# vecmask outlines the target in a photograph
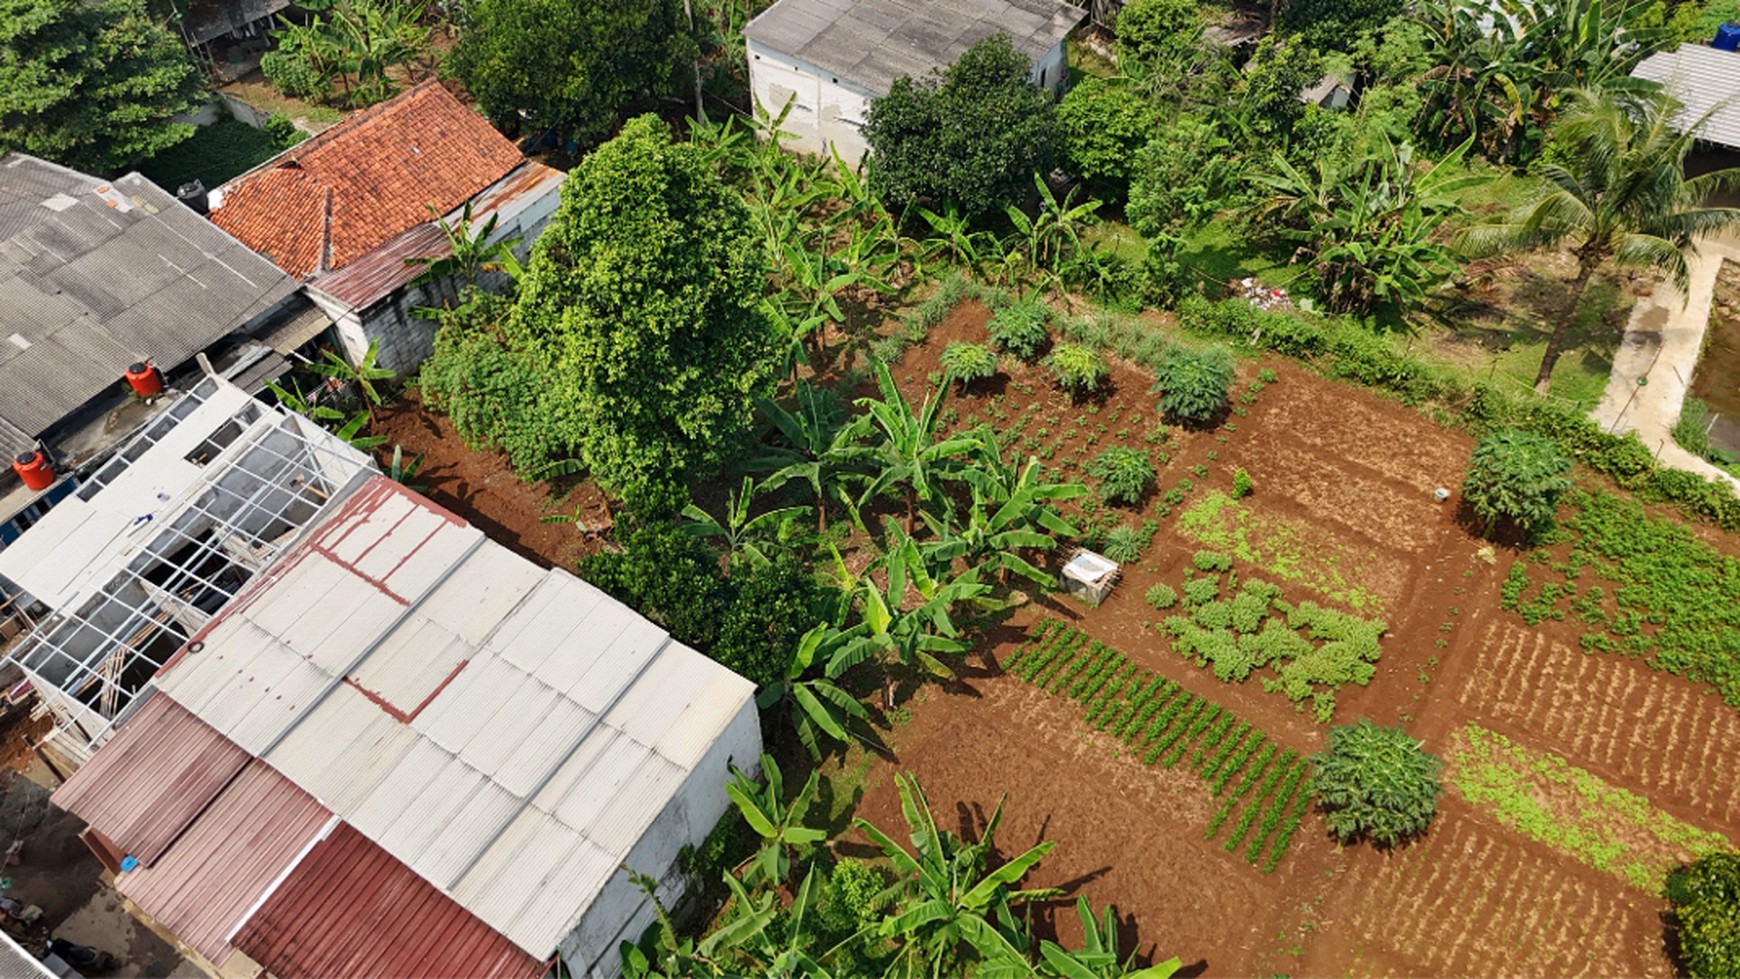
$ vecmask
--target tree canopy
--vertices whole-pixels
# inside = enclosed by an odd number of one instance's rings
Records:
[[[1740,975],[1740,852],[1717,852],[1706,854],[1687,866],[1676,869],[1668,875],[1665,891],[1672,906],[1678,946],[1687,974],[1697,979]]]
[[[1443,761],[1427,751],[1401,727],[1385,728],[1363,718],[1355,724],[1330,728],[1328,750],[1314,758],[1314,782],[1329,828],[1345,843],[1365,837],[1382,846],[1393,846],[1424,831],[1435,816]]]
[[[872,186],[887,205],[895,211],[910,204],[951,202],[971,218],[1002,212],[1005,205],[1025,198],[1034,174],[1050,171],[1060,140],[1050,95],[1027,82],[1031,67],[1026,57],[1014,50],[1007,36],[998,35],[975,44],[942,73],[922,80],[898,78],[887,95],[872,101],[863,133],[875,157]]]
[[[111,175],[194,134],[192,124],[170,122],[172,117],[199,105],[198,75],[184,46],[147,12],[143,0],[116,0],[95,4],[75,0],[0,0],[0,152],[22,151],[94,174]]]
[[[537,242],[517,300],[500,334],[448,327],[424,373],[426,391],[470,440],[501,446],[525,475],[575,453],[603,485],[627,495],[711,473],[740,446],[753,418],[755,397],[771,392],[779,346],[758,302],[768,273],[745,207],[718,179],[691,145],[675,145],[659,119],[645,115],[628,123],[619,136],[595,150],[568,176],[556,216]],[[497,368],[484,377],[474,365]]]
[[[1542,435],[1514,429],[1502,429],[1489,434],[1478,443],[1472,457],[1463,490],[1474,511],[1491,525],[1500,519],[1507,519],[1526,532],[1534,532],[1551,525],[1559,497],[1573,485],[1567,474],[1573,464],[1559,452],[1556,443]]]
[[[447,64],[499,126],[523,112],[527,126],[535,130],[554,128],[583,145],[608,134],[623,106],[638,94],[661,91],[678,77],[680,67],[693,60],[696,45],[678,0],[626,0],[614,3],[597,3],[586,0],[470,0],[461,34]]]

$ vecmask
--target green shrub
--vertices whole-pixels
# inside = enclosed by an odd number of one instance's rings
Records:
[[[1139,561],[1149,541],[1147,537],[1137,528],[1127,525],[1120,525],[1113,528],[1106,534],[1103,546],[1103,552],[1106,557],[1121,564],[1132,564]]]
[[[1711,852],[1688,865],[1669,872],[1664,893],[1673,908],[1679,950],[1686,974],[1696,979],[1740,976],[1740,852]]]
[[[1156,610],[1165,610],[1176,606],[1178,599],[1178,593],[1170,586],[1163,583],[1158,583],[1149,588],[1145,593],[1144,598],[1147,603]]]
[[[1236,469],[1233,478],[1231,497],[1235,499],[1240,499],[1249,495],[1253,489],[1253,482],[1246,470],[1241,467]]]
[[[1571,467],[1571,460],[1561,455],[1556,444],[1545,436],[1516,429],[1500,429],[1486,436],[1476,446],[1462,490],[1477,514],[1486,520],[1488,532],[1499,519],[1506,519],[1527,533],[1538,533],[1552,524],[1559,497],[1573,485],[1567,474]]]
[[[948,375],[964,387],[975,381],[987,379],[996,375],[998,366],[996,355],[984,346],[967,342],[955,341],[948,344],[940,357],[941,366]]]
[[[1231,558],[1226,554],[1212,550],[1199,550],[1193,556],[1193,563],[1196,568],[1203,571],[1225,572],[1231,570],[1232,565]]]
[[[265,133],[270,136],[275,145],[281,149],[287,149],[297,145],[308,138],[308,134],[298,128],[290,118],[281,112],[273,112],[265,118],[262,128]]]
[[[1084,470],[1088,475],[1100,480],[1099,496],[1108,503],[1137,505],[1155,484],[1155,471],[1151,461],[1146,453],[1129,447],[1117,446],[1105,450],[1088,463]]]
[[[1195,578],[1183,583],[1183,597],[1186,604],[1193,607],[1215,600],[1219,594],[1219,582],[1217,577]]]
[[[1045,348],[1049,340],[1047,325],[1050,309],[1036,300],[1022,300],[1010,304],[993,315],[987,325],[991,346],[996,350],[1013,355],[1025,362],[1033,362]]]
[[[1178,423],[1198,426],[1210,423],[1228,405],[1228,392],[1235,372],[1231,352],[1219,346],[1198,352],[1179,348],[1170,352],[1156,368],[1154,390],[1161,393],[1158,405],[1160,412],[1168,419]]]
[[[1330,728],[1328,749],[1313,759],[1319,804],[1332,831],[1346,844],[1365,837],[1382,846],[1394,846],[1425,831],[1436,814],[1443,760],[1428,752],[1401,727],[1385,728],[1363,719],[1354,724]]]
[[[1100,354],[1092,348],[1083,345],[1068,343],[1059,343],[1052,350],[1045,362],[1050,368],[1058,385],[1073,397],[1078,399],[1090,396],[1102,389],[1109,378],[1109,370]]]

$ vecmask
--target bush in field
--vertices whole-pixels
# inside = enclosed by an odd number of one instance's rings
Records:
[[[1100,480],[1099,494],[1107,503],[1136,505],[1155,485],[1155,470],[1147,454],[1135,449],[1121,446],[1108,449],[1089,462],[1085,469],[1087,474]]]
[[[1121,525],[1111,529],[1107,534],[1103,546],[1103,552],[1105,556],[1121,564],[1132,564],[1139,560],[1148,543],[1148,538],[1138,529],[1129,525]]]
[[[1109,370],[1098,352],[1086,346],[1067,343],[1058,343],[1046,360],[1059,386],[1076,399],[1092,395],[1103,387],[1109,376]]]
[[[1545,436],[1516,429],[1498,429],[1481,440],[1474,451],[1462,491],[1476,513],[1486,521],[1488,534],[1499,519],[1505,519],[1531,535],[1552,525],[1558,498],[1573,485],[1567,474],[1573,463],[1561,454],[1555,442]]]
[[[997,374],[997,356],[983,345],[957,341],[948,344],[940,357],[940,363],[947,374],[958,382],[963,388],[975,381],[987,379]]]
[[[1235,499],[1240,499],[1249,495],[1254,487],[1253,481],[1246,470],[1241,467],[1235,470],[1231,496]]]
[[[1153,585],[1147,590],[1144,596],[1146,602],[1156,610],[1165,610],[1176,606],[1178,599],[1178,594],[1172,587],[1163,583]]]
[[[1186,581],[1183,586],[1183,594],[1186,604],[1192,606],[1198,606],[1217,599],[1219,592],[1219,582],[1217,577],[1205,577]]]
[[[994,349],[1013,355],[1026,362],[1034,361],[1044,349],[1049,339],[1047,327],[1050,311],[1044,304],[1034,300],[1019,300],[996,312],[987,324],[990,344]]]
[[[1686,974],[1697,979],[1740,976],[1740,852],[1712,852],[1685,866],[1676,869],[1667,876],[1665,895],[1672,906],[1677,930],[1677,941]]]
[[[1328,749],[1313,759],[1319,804],[1332,831],[1345,843],[1367,838],[1382,846],[1393,846],[1425,831],[1436,813],[1443,760],[1428,752],[1401,727],[1385,728],[1363,719],[1354,724],[1330,728]]]
[[[1193,564],[1199,570],[1205,571],[1224,572],[1230,570],[1232,566],[1230,557],[1223,553],[1212,550],[1199,550],[1193,556]]]
[[[1228,405],[1228,394],[1234,374],[1233,358],[1226,348],[1216,346],[1200,352],[1179,348],[1169,353],[1156,368],[1154,390],[1162,394],[1157,405],[1163,415],[1174,422],[1191,425],[1203,425],[1212,421]]]

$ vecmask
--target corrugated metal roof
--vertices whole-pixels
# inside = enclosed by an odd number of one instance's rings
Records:
[[[155,696],[145,703],[95,756],[52,794],[52,801],[103,833],[123,850],[148,865],[156,862],[195,817],[249,762],[248,754],[167,696]]]
[[[295,780],[363,833],[536,958],[546,957],[576,924],[728,725],[750,703],[752,684],[666,636],[665,632],[567,571],[541,571],[422,498],[383,478],[365,485],[268,574],[271,583],[225,610],[204,637],[205,646],[158,678],[162,689]]]
[[[875,94],[885,94],[899,76],[918,78],[951,65],[973,44],[999,33],[1010,36],[1014,49],[1034,61],[1051,49],[1087,16],[1085,10],[1059,0],[780,0],[746,24],[742,33],[753,42],[807,62]]]
[[[43,962],[25,950],[8,934],[0,931],[0,975],[15,979],[59,979],[56,973],[48,969]]]
[[[391,979],[481,979],[535,979],[544,973],[544,962],[525,953],[350,826],[341,824],[315,847],[234,937],[235,945],[275,975]]]
[[[117,888],[212,963],[222,966],[234,950],[228,938],[332,821],[332,814],[310,795],[262,762],[253,760],[155,865],[118,875]]]
[[[1683,105],[1683,110],[1675,116],[1675,124],[1681,128],[1703,122],[1696,134],[1699,139],[1729,148],[1740,148],[1740,86],[1740,53],[1720,50],[1705,45],[1687,43],[1672,51],[1657,52],[1642,61],[1632,72],[1632,76],[1661,83],[1667,92]]]
[[[35,437],[117,382],[130,363],[151,358],[168,371],[275,307],[296,289],[296,284],[281,271],[137,173],[109,182],[17,153],[0,156],[0,419]],[[16,334],[24,344],[2,341]]]

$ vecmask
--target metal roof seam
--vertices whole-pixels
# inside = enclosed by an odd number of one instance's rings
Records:
[[[495,841],[532,803],[545,786],[549,784],[563,765],[594,730],[603,723],[611,708],[620,702],[638,679],[672,641],[667,632],[661,642],[639,666],[632,677],[617,690],[610,702],[581,729],[566,751],[561,753],[547,769],[539,780],[520,800],[519,804],[510,817],[501,822],[485,844],[474,853],[459,872],[452,876],[443,887],[450,892],[473,869]]]
[[[238,933],[302,863],[319,843],[327,838],[342,819],[334,812],[325,824],[314,837],[307,841],[299,852],[253,903],[237,920],[223,938],[226,943],[231,944]],[[316,797],[317,802],[330,811],[331,807]]]
[[[470,542],[460,560],[451,565],[434,580],[415,600],[404,605],[392,621],[350,661],[348,665],[331,678],[309,703],[256,754],[261,757],[267,756],[306,718],[311,715],[330,694],[333,688],[343,684],[346,678],[353,672],[398,628],[413,614],[419,602],[449,578],[460,565],[483,545],[487,538],[479,532]]]

